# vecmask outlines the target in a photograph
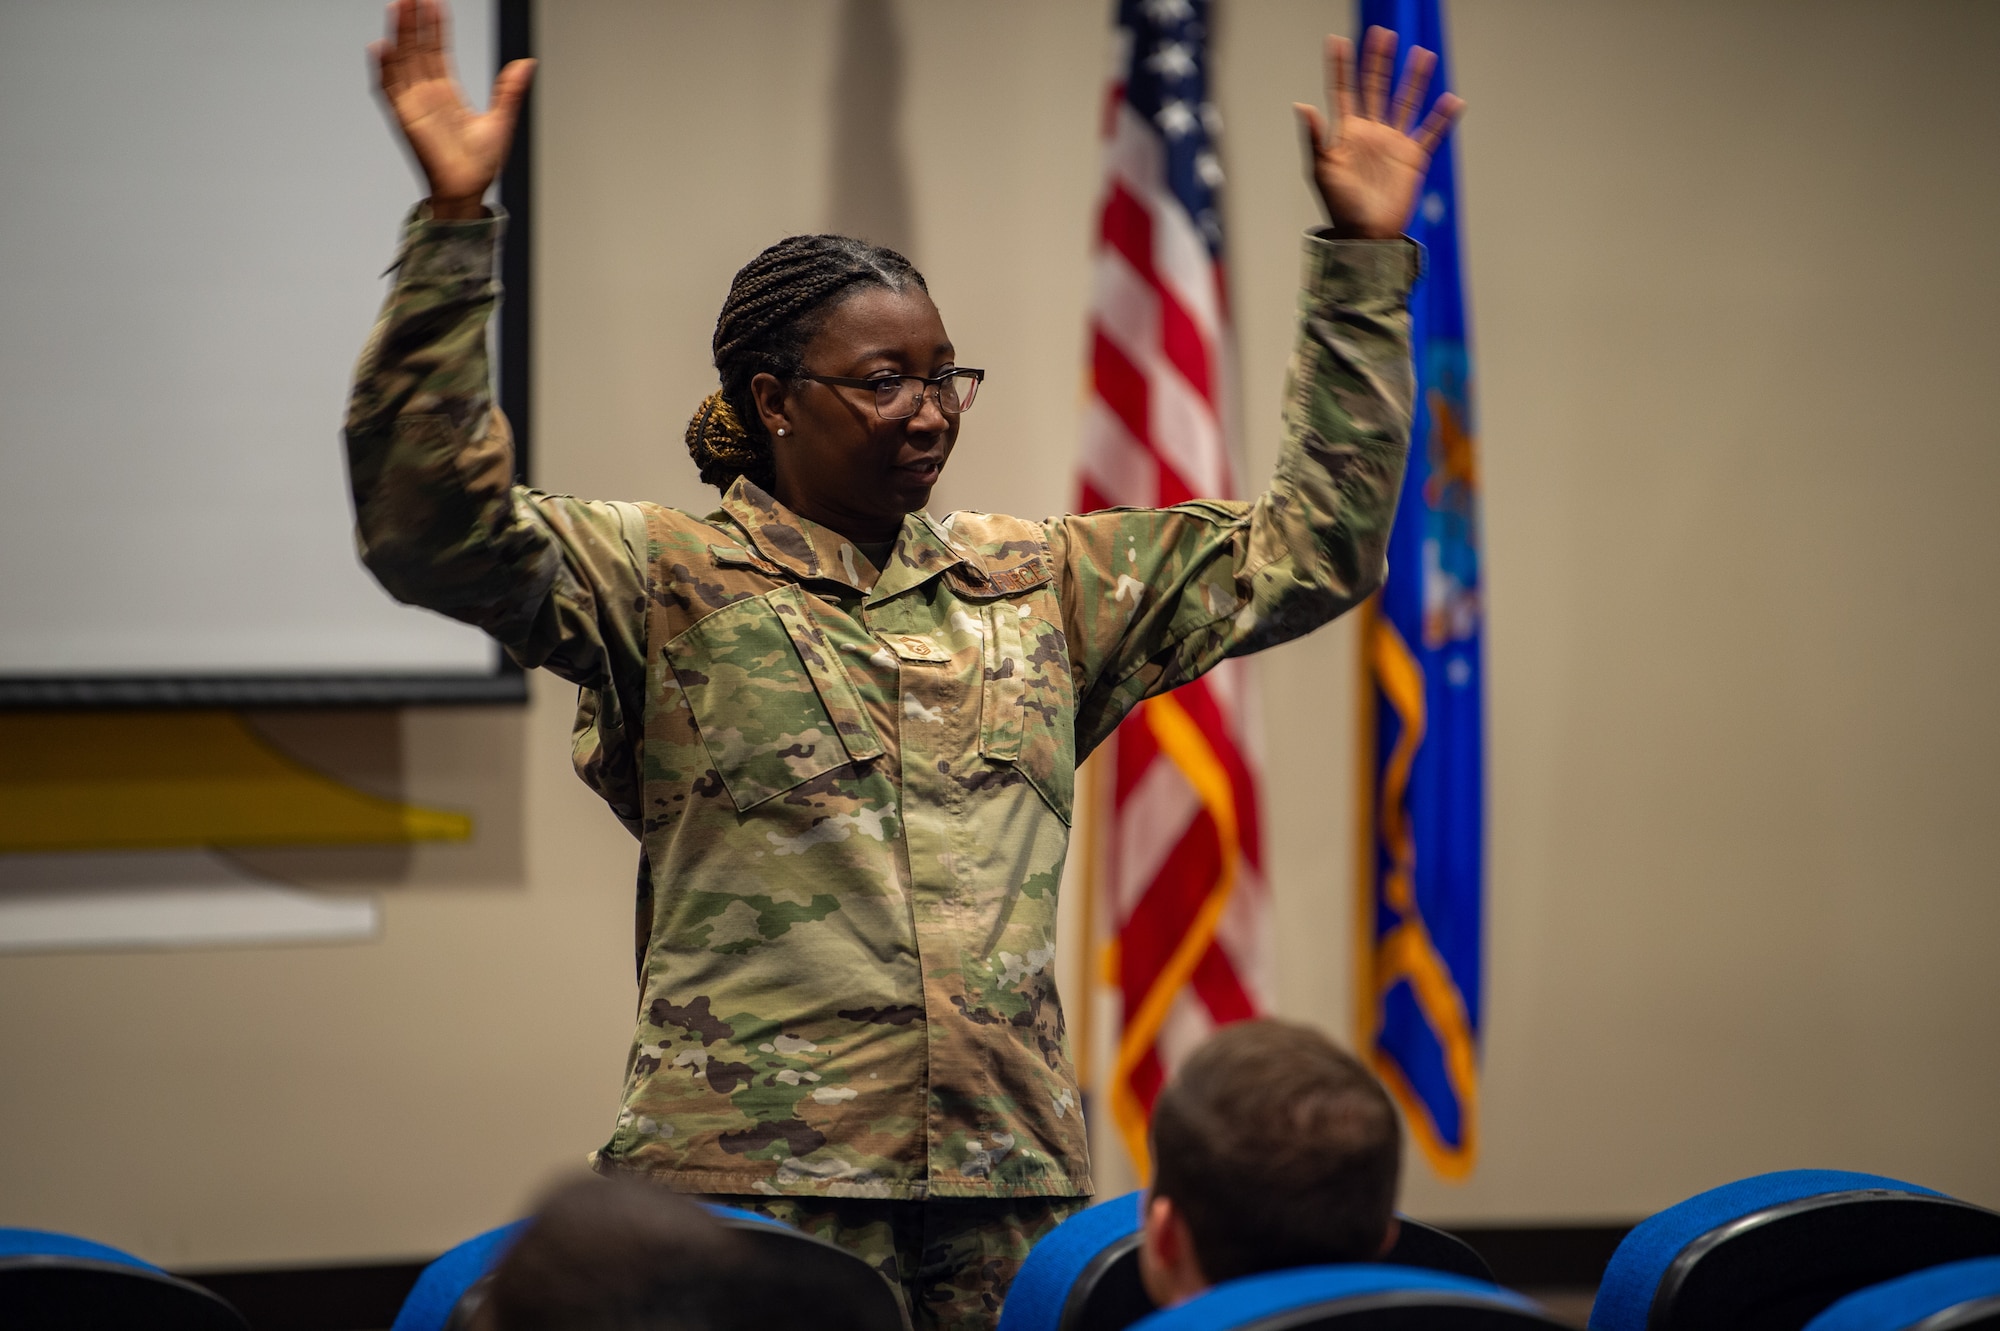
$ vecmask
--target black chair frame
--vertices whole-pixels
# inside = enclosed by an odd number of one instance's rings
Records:
[[[1056,1331],[1120,1331],[1156,1309],[1140,1281],[1138,1254],[1143,1234],[1135,1232],[1107,1246],[1078,1275],[1058,1321]],[[1496,1283],[1489,1266],[1471,1246],[1448,1232],[1422,1222],[1401,1218],[1398,1241],[1381,1261],[1387,1264],[1416,1267]]]
[[[1550,1331],[1563,1325],[1539,1314],[1503,1307],[1465,1296],[1416,1291],[1377,1294],[1292,1309],[1234,1327],[1232,1331],[1489,1331]]]
[[[248,1323],[232,1305],[201,1285],[148,1268],[87,1258],[42,1254],[0,1256],[0,1320],[11,1331],[67,1331],[80,1326],[143,1327],[153,1331],[249,1331]]]
[[[2000,1214],[1952,1198],[1872,1189],[1821,1194],[1769,1207],[1721,1225],[1690,1242],[1669,1266],[1654,1295],[1646,1326],[1652,1331],[1795,1331],[1838,1298],[1883,1281],[1946,1262],[2000,1254]],[[1773,1272],[1795,1272],[1790,1280],[1773,1280]]]

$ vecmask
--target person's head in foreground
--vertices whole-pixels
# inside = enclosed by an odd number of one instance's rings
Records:
[[[755,1264],[747,1245],[695,1203],[658,1186],[625,1179],[583,1178],[558,1187],[543,1201],[525,1230],[499,1263],[472,1324],[479,1331],[719,1331],[765,1324],[747,1319],[746,1294],[757,1286]]]
[[[1154,1107],[1151,1131],[1155,1178],[1144,1200],[1140,1272],[1148,1295],[1163,1308],[1224,1281],[1280,1268],[1377,1259],[1393,1247],[1399,1230],[1394,1211],[1400,1169],[1402,1129],[1384,1088],[1361,1063],[1313,1028],[1267,1018],[1225,1025],[1197,1049],[1162,1091]]]

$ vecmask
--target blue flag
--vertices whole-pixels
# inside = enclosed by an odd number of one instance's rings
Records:
[[[1483,940],[1484,794],[1482,606],[1474,426],[1456,201],[1455,137],[1447,137],[1432,161],[1410,233],[1426,249],[1425,270],[1412,295],[1413,349],[1417,378],[1411,457],[1389,545],[1389,576],[1363,621],[1363,822],[1357,1009],[1363,1053],[1401,1104],[1413,1134],[1435,1169],[1446,1178],[1465,1178],[1476,1155]],[[1440,0],[1360,0],[1361,23],[1399,33],[1398,67],[1412,46],[1425,46],[1438,55],[1429,97],[1451,86]]]

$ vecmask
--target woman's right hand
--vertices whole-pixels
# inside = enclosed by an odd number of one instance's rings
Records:
[[[429,183],[432,217],[443,219],[470,219],[483,215],[482,199],[506,161],[521,104],[533,74],[534,60],[511,61],[496,77],[488,112],[477,114],[470,109],[455,78],[447,51],[448,14],[441,0],[394,0],[386,12],[391,39],[370,44],[381,90]]]

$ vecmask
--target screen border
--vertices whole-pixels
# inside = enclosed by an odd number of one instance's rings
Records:
[[[0,677],[0,709],[81,709],[213,707],[319,707],[527,703],[526,672],[502,650],[492,671],[477,673],[205,673],[185,675],[48,675]],[[533,200],[535,97],[531,89],[522,107],[511,154],[499,181],[499,202],[508,215],[508,242],[502,250],[501,279],[505,294],[499,313],[498,400],[513,429],[517,481],[526,483],[529,473],[532,416]],[[496,67],[533,55],[533,0],[494,0]]]

